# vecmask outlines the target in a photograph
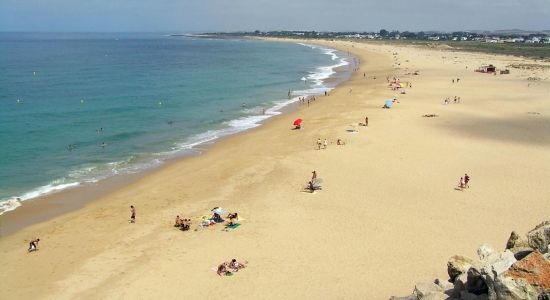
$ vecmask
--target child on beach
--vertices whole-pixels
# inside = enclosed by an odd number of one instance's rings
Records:
[[[464,177],[461,177],[459,181],[458,187],[460,190],[464,189],[465,185]]]
[[[328,143],[327,139],[324,139],[324,144],[323,142],[324,146],[324,149],[327,149],[328,145]]]

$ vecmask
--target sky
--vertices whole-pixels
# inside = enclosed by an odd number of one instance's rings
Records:
[[[405,31],[422,31],[435,30],[442,31],[520,29],[529,30],[550,30],[550,0],[368,0],[0,0],[0,31],[65,32],[181,32],[276,30],[354,31],[377,31],[381,29]]]

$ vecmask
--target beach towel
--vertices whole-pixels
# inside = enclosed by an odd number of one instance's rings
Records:
[[[228,270],[225,274],[225,276],[233,276],[233,273],[229,271]],[[213,267],[211,270],[215,273],[217,274],[217,267]]]
[[[236,223],[234,224],[229,226],[225,226],[226,229],[234,229],[240,226],[242,224],[238,223]]]

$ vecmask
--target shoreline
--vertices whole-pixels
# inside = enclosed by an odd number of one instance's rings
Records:
[[[160,164],[143,169],[136,173],[110,175],[95,182],[77,182],[75,186],[71,186],[57,190],[53,190],[42,195],[23,200],[11,199],[6,201],[18,201],[18,205],[13,209],[7,210],[0,215],[0,237],[12,234],[28,226],[53,219],[58,216],[80,209],[87,204],[135,182],[142,178],[153,174],[160,169],[174,163],[202,155],[218,142],[222,140],[260,127],[279,115],[294,111],[300,106],[296,98],[310,95],[321,96],[322,92],[310,92],[318,88],[308,84],[305,89],[299,91],[308,93],[296,93],[285,103],[272,105],[267,111],[272,111],[265,119],[258,121],[256,126],[240,130],[234,133],[223,134],[211,140],[199,143],[186,150],[175,150],[181,153],[162,158]],[[320,66],[316,69],[329,68],[334,72],[327,78],[322,79],[324,89],[332,90],[349,78],[353,71],[346,66],[353,64],[349,61],[346,65],[334,66]],[[313,46],[340,52],[340,50],[327,47],[319,44],[265,39],[265,41],[276,42],[287,42],[299,44],[305,47]],[[337,56],[338,61],[343,62],[348,58]],[[254,115],[248,117],[258,117]],[[342,52],[339,54],[347,54]]]
[[[500,248],[512,229],[522,234],[547,217],[550,206],[546,198],[550,191],[545,179],[550,177],[549,147],[550,107],[546,100],[550,86],[547,80],[528,87],[524,75],[488,76],[463,68],[487,60],[505,64],[506,58],[481,55],[461,54],[448,58],[434,50],[365,45],[346,42],[324,42],[355,54],[363,62],[351,78],[312,105],[273,118],[263,126],[218,142],[203,155],[164,168],[77,210],[2,238],[0,263],[5,267],[0,279],[7,287],[0,292],[5,298],[25,298],[39,294],[50,299],[65,298],[104,299],[178,297],[200,298],[211,296],[212,291],[238,290],[244,298],[305,298],[387,299],[392,295],[407,294],[416,282],[447,276],[441,267],[449,257],[458,253],[468,256],[483,242]],[[238,229],[227,232],[218,227],[196,228],[201,216],[217,205],[235,211],[246,219]],[[396,94],[388,89],[385,76],[397,76],[414,84],[391,110],[380,109],[384,100]],[[231,278],[220,278],[210,268],[230,258],[248,260],[249,266]],[[314,169],[323,180],[323,189],[313,194],[300,192]],[[182,232],[173,228],[174,215],[192,218],[194,231]],[[471,189],[455,191],[457,180],[465,171],[472,176]],[[28,239],[41,237],[40,251],[30,254],[25,251]],[[462,96],[462,104],[442,105],[442,97]],[[304,118],[306,125],[302,131],[291,130],[292,119]],[[316,138],[328,138],[330,142],[327,150],[315,150]],[[128,225],[129,205],[137,206],[137,223]],[[352,133],[348,127],[362,121],[369,116],[369,126]],[[405,75],[408,69],[420,70],[419,76]],[[340,138],[346,142],[346,146],[336,146],[335,141]],[[438,118],[422,118],[425,113],[437,114]],[[456,76],[461,78],[460,86],[450,82]]]

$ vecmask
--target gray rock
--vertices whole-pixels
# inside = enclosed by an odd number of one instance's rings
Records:
[[[506,249],[512,249],[518,247],[528,247],[528,244],[526,240],[522,238],[521,237],[521,236],[514,231],[512,231],[506,245]]]
[[[550,241],[550,221],[546,221],[536,226],[533,230],[532,230],[527,233],[528,242],[529,246],[538,251],[542,253],[548,253],[549,249]]]
[[[500,253],[496,253],[486,258],[486,260],[482,261],[483,265],[482,272],[486,274],[490,274],[494,273],[494,275],[498,275],[508,270],[513,264],[517,262],[513,253],[509,250],[504,250],[506,251]]]
[[[466,292],[478,295],[483,294],[487,294],[489,290],[488,286],[485,280],[481,270],[483,268],[471,267],[467,273],[467,281],[465,285]],[[461,299],[462,297],[462,291],[461,293]]]
[[[464,273],[455,278],[454,285],[454,287],[449,296],[456,298],[460,298],[460,293],[466,289],[467,275],[468,274]]]
[[[476,295],[476,294],[469,293],[465,291],[463,291],[462,293],[461,291],[460,299],[463,300],[487,300],[488,298],[487,294]]]
[[[453,290],[454,288],[454,287],[453,283],[452,283],[447,280],[443,280],[438,278],[434,280],[434,283],[440,287],[443,291]]]
[[[495,291],[494,282],[496,277],[506,271],[517,261],[514,256],[514,255],[510,250],[506,250],[503,252],[493,252],[491,247],[487,245],[483,245],[478,252],[481,260],[473,265],[468,271],[467,276],[467,281],[465,285],[465,291],[478,295],[484,294],[488,294],[489,299],[495,299],[496,292]]]
[[[506,249],[510,250],[514,255],[516,259],[517,260],[521,260],[535,250],[528,246],[529,245],[527,241],[520,236],[514,231],[512,231],[506,245]]]
[[[394,296],[390,297],[390,300],[418,300],[418,297],[416,295],[412,294],[412,295],[402,297],[398,297]]]
[[[471,259],[463,256],[457,255],[451,257],[448,261],[447,266],[447,270],[451,282],[454,282],[455,278],[462,274],[466,273],[469,268],[473,265],[474,261]]]
[[[550,290],[548,290],[539,294],[537,300],[550,300]]]
[[[431,293],[443,293],[443,289],[434,283],[420,283],[416,285],[413,293],[417,295],[418,299],[423,299],[429,295]]]
[[[478,248],[477,253],[480,260],[483,260],[490,255],[495,253],[495,251],[492,247],[487,244],[483,244]]]
[[[420,300],[447,300],[449,297],[445,294],[441,292],[432,292],[428,294],[421,298],[417,298]]]
[[[517,248],[507,249],[510,250],[512,252],[516,260],[521,260],[531,253],[535,251],[535,250],[530,247],[515,247]]]

